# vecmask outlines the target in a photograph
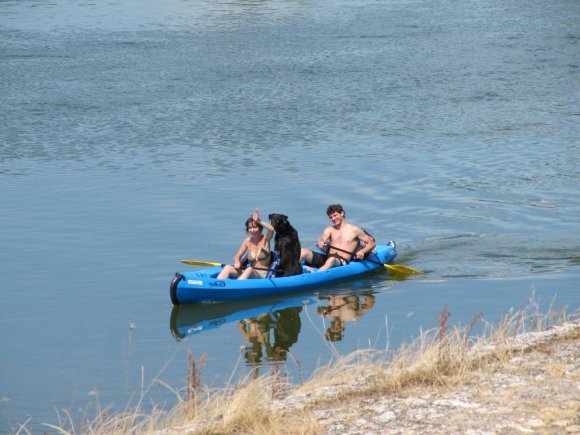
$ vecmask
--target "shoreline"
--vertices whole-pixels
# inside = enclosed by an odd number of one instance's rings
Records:
[[[487,435],[509,433],[565,434],[580,434],[580,320],[556,326],[546,331],[530,333],[516,337],[509,357],[498,359],[488,366],[473,371],[467,381],[454,385],[430,389],[420,386],[400,394],[332,402],[314,412],[323,426],[322,434],[406,434],[410,433]]]
[[[233,395],[219,398],[227,404],[217,413],[201,417],[198,407],[192,416],[195,423],[186,423],[187,419],[169,429],[154,431],[155,434],[200,433],[272,433],[369,434],[406,434],[411,433],[484,435],[515,433],[559,434],[580,434],[580,317],[541,330],[512,336],[499,331],[491,342],[487,339],[477,340],[464,355],[459,355],[462,367],[451,365],[448,373],[428,372],[430,377],[413,379],[406,384],[402,380],[400,385],[388,384],[382,376],[401,378],[401,373],[393,373],[394,362],[386,373],[373,372],[373,366],[362,363],[360,355],[342,366],[329,368],[304,385],[296,387],[277,382],[276,378],[260,379],[238,387]],[[407,375],[424,370],[431,363],[429,351],[437,347],[437,365],[441,363],[441,345],[429,343],[426,349],[421,348],[419,361],[404,359],[402,364],[410,364]],[[269,396],[272,400],[254,400],[260,394]],[[341,380],[336,374],[343,370],[349,372]],[[451,357],[458,348],[450,347]],[[238,402],[245,402],[243,408],[237,408]],[[456,376],[453,370],[464,371]]]
[[[105,408],[91,421],[74,422],[69,414],[64,426],[44,425],[58,433],[73,434],[153,434],[157,435],[198,434],[335,434],[362,435],[426,433],[483,435],[523,433],[540,434],[580,434],[580,316],[578,312],[567,316],[556,314],[556,322],[549,315],[527,314],[521,310],[504,319],[497,328],[480,337],[471,336],[472,325],[449,328],[445,307],[441,312],[439,328],[424,332],[413,342],[389,352],[366,349],[354,352],[319,369],[311,379],[299,385],[292,384],[285,373],[283,364],[275,365],[271,373],[258,377],[250,376],[235,386],[211,391],[202,385],[200,368],[204,362],[191,359],[187,390],[174,391],[180,403],[169,410],[156,407],[150,412],[143,412],[139,405],[134,409],[109,415]],[[24,425],[18,433],[31,433]]]

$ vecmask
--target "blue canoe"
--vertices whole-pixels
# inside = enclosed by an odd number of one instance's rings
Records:
[[[375,251],[362,261],[351,261],[348,265],[336,267],[320,272],[315,269],[310,273],[304,267],[304,273],[296,276],[241,280],[231,279],[217,280],[217,276],[222,269],[221,267],[212,267],[193,272],[176,273],[170,285],[170,295],[173,305],[208,302],[231,301],[285,294],[323,286],[351,279],[383,267],[385,263],[391,264],[397,256],[395,243],[391,241],[387,244],[377,244]]]

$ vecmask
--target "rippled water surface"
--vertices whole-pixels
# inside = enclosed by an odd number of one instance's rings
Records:
[[[187,352],[207,356],[203,381],[217,387],[256,367],[265,374],[276,346],[289,350],[288,373],[297,383],[333,357],[367,346],[394,346],[435,325],[442,306],[449,308],[454,322],[467,323],[481,310],[484,320],[494,322],[511,308],[533,303],[544,309],[579,309],[580,193],[580,72],[580,4],[575,0],[542,1],[432,2],[421,0],[377,1],[114,1],[104,4],[76,0],[0,1],[0,7],[0,378],[0,432],[15,432],[21,423],[40,432],[65,409],[76,415],[94,412],[95,402],[121,411],[143,393],[151,402],[171,406],[174,394],[154,379],[181,389],[187,377]],[[336,201],[344,205],[348,218],[369,230],[380,241],[397,240],[400,263],[426,271],[419,277],[398,282],[381,272],[359,281],[286,298],[220,306],[171,308],[168,286],[174,271],[190,270],[179,259],[229,262],[244,235],[242,224],[253,208],[287,214],[305,246],[312,246],[327,222],[325,206]]]

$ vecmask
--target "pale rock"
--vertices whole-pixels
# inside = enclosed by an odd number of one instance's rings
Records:
[[[560,420],[554,421],[552,424],[559,427],[565,427],[571,425],[571,421],[569,420],[562,419]]]
[[[545,424],[542,420],[538,419],[532,419],[528,421],[528,425],[533,428],[537,428],[545,426]]]
[[[385,412],[377,417],[376,416],[376,420],[377,420],[384,423],[386,422],[390,422],[391,421],[396,420],[397,417],[395,413],[391,411],[387,411]]]
[[[421,398],[415,397],[405,398],[405,403],[409,405],[410,406],[423,406],[427,404],[429,402],[426,400]]]
[[[435,400],[433,403],[438,406],[450,407],[459,408],[477,408],[480,406],[479,404],[469,403],[464,402],[459,400],[447,399],[441,399],[439,400]]]

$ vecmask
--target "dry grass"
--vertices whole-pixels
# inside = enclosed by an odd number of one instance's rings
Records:
[[[387,352],[368,349],[357,351],[318,371],[312,380],[300,388],[297,392],[304,393],[317,389],[348,385],[354,388],[343,388],[339,394],[349,396],[356,395],[369,396],[377,394],[398,394],[408,388],[420,386],[441,386],[455,384],[462,381],[479,363],[468,356],[473,338],[469,335],[476,321],[482,316],[478,313],[471,324],[466,328],[450,328],[448,322],[450,315],[445,306],[441,312],[439,325],[437,329],[424,332],[412,342],[402,346],[394,352]]]
[[[516,337],[525,332],[536,331],[572,319],[562,310],[541,315],[536,306],[532,305],[510,312],[495,326],[487,323],[481,336],[472,336],[472,330],[481,317],[479,312],[468,327],[449,326],[450,314],[445,306],[441,311],[439,327],[422,333],[418,338],[394,351],[360,350],[319,369],[311,379],[297,388],[290,385],[277,367],[268,375],[246,378],[236,386],[213,391],[202,390],[201,375],[204,359],[197,362],[189,355],[190,371],[185,395],[175,392],[179,402],[171,411],[165,411],[155,408],[149,413],[140,412],[141,400],[134,410],[110,415],[107,409],[97,409],[97,417],[76,428],[70,415],[66,414],[59,427],[46,425],[62,434],[178,434],[223,434],[227,433],[276,434],[282,433],[313,434],[322,431],[312,409],[330,402],[351,397],[372,397],[377,395],[400,394],[427,386],[444,388],[468,380],[473,371],[487,366],[491,361],[506,361],[513,353],[523,351],[516,344]],[[556,365],[546,368],[553,376],[561,376],[563,368]],[[278,401],[283,391],[291,396],[284,402]],[[300,401],[307,396],[309,401]],[[292,402],[295,406],[283,405]]]

